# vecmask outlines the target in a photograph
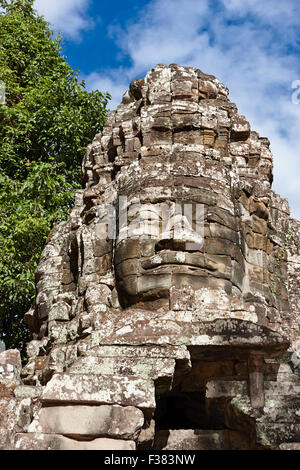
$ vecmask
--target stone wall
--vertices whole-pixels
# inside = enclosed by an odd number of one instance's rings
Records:
[[[70,218],[52,229],[36,272],[36,298],[34,306],[25,317],[34,337],[27,347],[29,362],[21,369],[17,352],[7,351],[0,355],[2,362],[3,417],[0,422],[1,448],[32,449],[219,449],[296,448],[300,443],[299,406],[300,304],[299,299],[300,269],[299,222],[290,218],[288,202],[271,190],[273,161],[268,139],[259,136],[228,98],[228,89],[214,77],[192,67],[158,65],[143,78],[132,82],[121,103],[109,116],[105,128],[88,147],[82,165],[84,189],[78,191]]]

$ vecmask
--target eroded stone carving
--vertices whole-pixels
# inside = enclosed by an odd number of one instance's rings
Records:
[[[299,292],[300,274],[299,222],[289,217],[289,204],[271,190],[273,161],[268,139],[259,136],[228,98],[228,89],[215,78],[196,69],[174,65],[158,65],[142,79],[133,81],[116,111],[110,113],[106,126],[87,149],[82,168],[85,188],[77,192],[74,208],[68,221],[57,225],[50,234],[36,273],[36,303],[26,317],[34,338],[28,345],[29,363],[21,370],[21,380],[4,399],[14,407],[28,400],[29,418],[22,427],[13,422],[1,445],[19,449],[42,448],[79,448],[87,427],[82,423],[72,432],[75,404],[79,417],[84,416],[86,407],[96,407],[100,417],[117,416],[121,424],[91,426],[90,444],[82,443],[82,448],[174,448],[205,448],[295,448],[299,442],[299,370],[295,360],[300,350],[299,326],[300,310]],[[64,416],[66,426],[58,425],[57,416]],[[42,417],[46,414],[51,425]]]

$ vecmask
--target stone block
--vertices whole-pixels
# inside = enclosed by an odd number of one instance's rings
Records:
[[[45,387],[41,400],[45,403],[57,403],[62,402],[72,404],[78,403],[101,404],[119,404],[125,406],[135,406],[144,409],[152,410],[155,408],[154,385],[154,381],[131,377],[118,377],[91,375],[87,374],[78,375],[66,373],[64,374],[55,374]]]
[[[43,387],[26,385],[19,385],[21,386],[17,386],[14,390],[14,395],[17,399],[21,399],[28,398],[35,399],[41,397],[43,391]]]
[[[248,395],[248,389],[246,381],[226,380],[209,380],[206,385],[206,398],[210,399],[211,398],[230,397],[234,397],[237,395]]]
[[[299,394],[295,394],[289,395],[291,396],[275,394],[271,396],[267,396],[265,405],[264,412],[267,417],[268,421],[279,424],[280,423],[300,423],[300,399]]]
[[[282,442],[288,443],[300,442],[300,424],[282,423],[263,422],[256,424],[257,436],[257,443],[266,447],[266,448],[277,449]]]
[[[102,375],[125,376],[134,376],[136,377],[156,379],[160,377],[172,377],[174,372],[175,364],[175,359],[165,358],[144,358],[114,357],[102,358],[94,356],[86,356],[88,357],[79,358],[68,370],[68,374],[93,374]]]
[[[232,142],[237,141],[245,141],[249,138],[250,134],[250,125],[248,121],[246,120],[244,116],[239,116],[237,115],[233,117],[232,124],[231,135],[230,137]]]
[[[155,420],[151,419],[150,422],[146,422],[138,437],[138,449],[141,450],[149,450],[153,449],[154,440],[155,436]]]
[[[133,358],[173,358],[178,361],[190,362],[190,354],[185,346],[180,347],[167,345],[162,346],[158,345],[154,346],[134,345],[120,346],[114,345],[108,346],[102,345],[104,346],[97,346],[90,349],[85,353],[89,356],[105,357],[106,358],[110,357]]]
[[[69,305],[65,302],[60,301],[60,302],[55,303],[51,308],[48,315],[48,321],[68,321],[69,319],[69,314],[71,309]]]
[[[208,450],[249,450],[250,447],[248,435],[234,431],[224,430],[179,429],[173,430],[168,430],[158,431],[156,434],[154,448],[157,450]]]
[[[144,423],[144,417],[142,411],[134,407],[124,407],[116,405],[111,406],[107,405],[93,406],[78,405],[76,406],[55,406],[42,408],[28,428],[28,433],[57,434],[61,434],[71,436],[102,436],[119,439],[134,440],[137,436]]]
[[[6,379],[16,378],[16,374],[18,375],[22,367],[20,353],[18,350],[13,349],[9,349],[0,353],[0,372],[0,376],[2,379]],[[12,366],[8,368],[7,369],[7,365]]]
[[[280,450],[285,450],[300,451],[300,443],[296,443],[290,442],[292,443],[283,443],[279,445]]]
[[[0,450],[9,450],[14,448],[14,433],[22,429],[22,430],[26,431],[31,419],[31,400],[29,399],[17,400],[13,398],[2,398],[0,401]]]
[[[193,67],[157,65],[142,79],[133,82],[116,111],[109,114],[105,128],[89,146],[83,162],[84,189],[78,192],[70,219],[57,225],[50,233],[36,273],[37,295],[33,309],[25,315],[34,337],[28,348],[29,361],[21,371],[22,385],[19,377],[21,365],[18,353],[5,352],[6,360],[0,362],[0,441],[13,446],[13,433],[18,432],[17,442],[20,448],[122,448],[122,441],[127,440],[126,449],[133,447],[141,425],[137,418],[126,411],[128,406],[146,413],[140,445],[151,445],[155,423],[150,423],[155,407],[155,395],[169,392],[171,386],[185,394],[195,394],[187,404],[186,419],[203,424],[201,414],[214,423],[249,431],[254,444],[256,419],[259,446],[273,447],[298,442],[299,406],[298,355],[294,356],[294,364],[267,371],[245,368],[250,353],[260,353],[262,359],[279,357],[291,344],[294,351],[299,350],[300,223],[291,218],[288,203],[272,191],[272,157],[269,140],[251,131],[249,123],[228,98],[228,89],[214,77]],[[202,431],[184,429],[162,435],[161,448],[244,448],[243,436],[211,430]],[[159,211],[160,202],[174,208],[177,202],[194,206],[188,228],[182,229],[183,217],[169,216],[167,228]],[[118,200],[127,213],[129,226],[118,220],[116,240],[108,239],[112,234],[103,221]],[[25,435],[33,412],[32,432]],[[39,415],[40,394],[45,407]],[[196,229],[204,214],[201,232]],[[262,399],[264,386],[266,399],[264,408]],[[204,210],[193,210],[196,204]],[[233,404],[235,395],[240,405]]]
[[[124,450],[131,451],[137,449],[134,441],[123,440],[104,438],[98,438],[87,441],[82,441],[68,438],[60,435],[32,433],[16,434],[15,443],[15,449],[18,450],[92,450]]]

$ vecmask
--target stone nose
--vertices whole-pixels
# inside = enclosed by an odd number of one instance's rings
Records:
[[[165,226],[160,238],[155,245],[155,251],[156,253],[163,250],[178,251],[198,251],[203,247],[204,235],[203,224],[193,226],[193,219],[181,214],[177,214],[170,218]]]

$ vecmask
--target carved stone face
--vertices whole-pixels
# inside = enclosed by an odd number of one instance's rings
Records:
[[[201,251],[203,245],[204,225],[204,205],[175,196],[179,192],[173,187],[162,187],[154,186],[152,181],[147,188],[145,180],[144,190],[130,195],[123,209],[127,215],[127,224],[120,225],[116,242],[115,261],[115,269],[117,276],[118,287],[121,303],[126,306],[139,302],[169,306],[170,294],[172,287],[179,287],[193,284],[198,276],[203,276],[203,255]],[[148,203],[146,194],[152,194]],[[171,194],[169,199],[167,193]]]
[[[61,381],[61,373],[75,361],[70,377],[78,373],[96,377],[96,389],[98,394],[98,373],[106,396],[108,390],[117,391],[116,403],[120,400],[119,385],[123,375],[132,379],[123,381],[127,388],[142,373],[143,381],[148,372],[152,389],[150,402],[146,384],[146,399],[152,414],[156,393],[169,393],[170,387],[185,384],[184,394],[206,389],[208,376],[202,376],[202,370],[229,378],[234,371],[239,382],[246,368],[254,378],[263,355],[278,355],[288,347],[288,343],[270,330],[287,331],[290,339],[298,342],[299,294],[299,223],[288,218],[288,204],[271,190],[272,158],[268,140],[251,131],[249,124],[227,97],[227,90],[218,80],[195,69],[173,65],[155,67],[144,79],[133,82],[119,107],[109,115],[106,126],[88,148],[83,164],[85,190],[77,192],[75,206],[68,221],[58,225],[50,235],[36,272],[37,293],[35,308],[28,312],[27,320],[35,335],[29,356],[37,356],[36,368],[29,360],[27,384],[46,383],[56,370],[54,380]],[[117,207],[117,224],[108,229],[103,221],[107,214],[113,215]],[[122,405],[128,406],[129,389],[125,388]],[[215,361],[217,368],[207,366],[207,361]],[[110,370],[108,383],[101,380]],[[255,403],[255,387],[250,399]],[[235,364],[237,360],[243,363],[242,369]],[[193,368],[186,382],[186,371]]]
[[[110,300],[118,297],[122,308],[135,306],[152,311],[160,309],[176,311],[194,320],[209,321],[218,318],[237,318],[265,324],[281,322],[280,311],[289,311],[284,282],[279,281],[286,276],[284,264],[278,277],[277,255],[286,233],[286,207],[271,190],[272,170],[272,158],[268,140],[251,131],[247,120],[238,114],[236,106],[227,98],[228,91],[218,80],[195,69],[173,66],[156,66],[144,79],[133,82],[118,108],[109,115],[106,126],[89,147],[83,163],[85,187],[82,201],[74,211],[63,237],[57,235],[64,269],[50,266],[51,273],[49,277],[48,256],[41,269],[47,281],[46,287],[42,278],[37,285],[38,294],[37,303],[38,316],[45,324],[51,307],[61,289],[59,282],[81,298],[77,306],[90,312],[104,312],[117,303]],[[98,237],[96,226],[102,221],[96,212],[101,205],[119,203],[121,207],[116,228],[117,239],[104,240]],[[47,303],[43,300],[46,291]],[[127,220],[122,215],[125,211]]]
[[[218,159],[211,159],[212,150],[202,146],[180,144],[172,147],[172,154],[158,158],[153,162],[142,158],[135,171],[126,170],[126,177],[121,177],[119,181],[119,192],[127,195],[128,230],[120,227],[116,242],[115,263],[119,296],[123,307],[140,303],[150,308],[164,306],[171,309],[186,310],[193,310],[202,306],[207,308],[208,304],[216,311],[215,303],[221,301],[228,312],[231,307],[228,296],[234,291],[238,302],[240,298],[244,273],[244,262],[242,252],[242,240],[235,214],[236,204],[229,174]]]
[[[102,137],[102,145],[107,145],[106,155],[113,155],[117,195],[126,198],[123,209],[127,215],[127,221],[119,220],[115,244],[114,263],[117,290],[122,307],[137,305],[153,309],[162,307],[171,309],[197,311],[200,318],[230,316],[233,311],[247,319],[257,321],[257,314],[251,304],[251,287],[249,277],[263,277],[270,243],[266,236],[266,226],[269,215],[268,209],[271,163],[264,157],[264,167],[259,167],[261,153],[267,156],[268,143],[250,131],[250,126],[243,116],[238,115],[235,106],[227,99],[227,90],[216,80],[195,71],[176,67],[158,67],[148,74],[144,85],[138,84],[143,105],[138,109],[136,90],[133,85],[113,117],[111,143],[107,144],[109,137]],[[271,304],[271,292],[261,288],[262,303]],[[254,178],[260,178],[258,185],[261,198],[255,197]],[[249,187],[253,195],[249,199]]]

